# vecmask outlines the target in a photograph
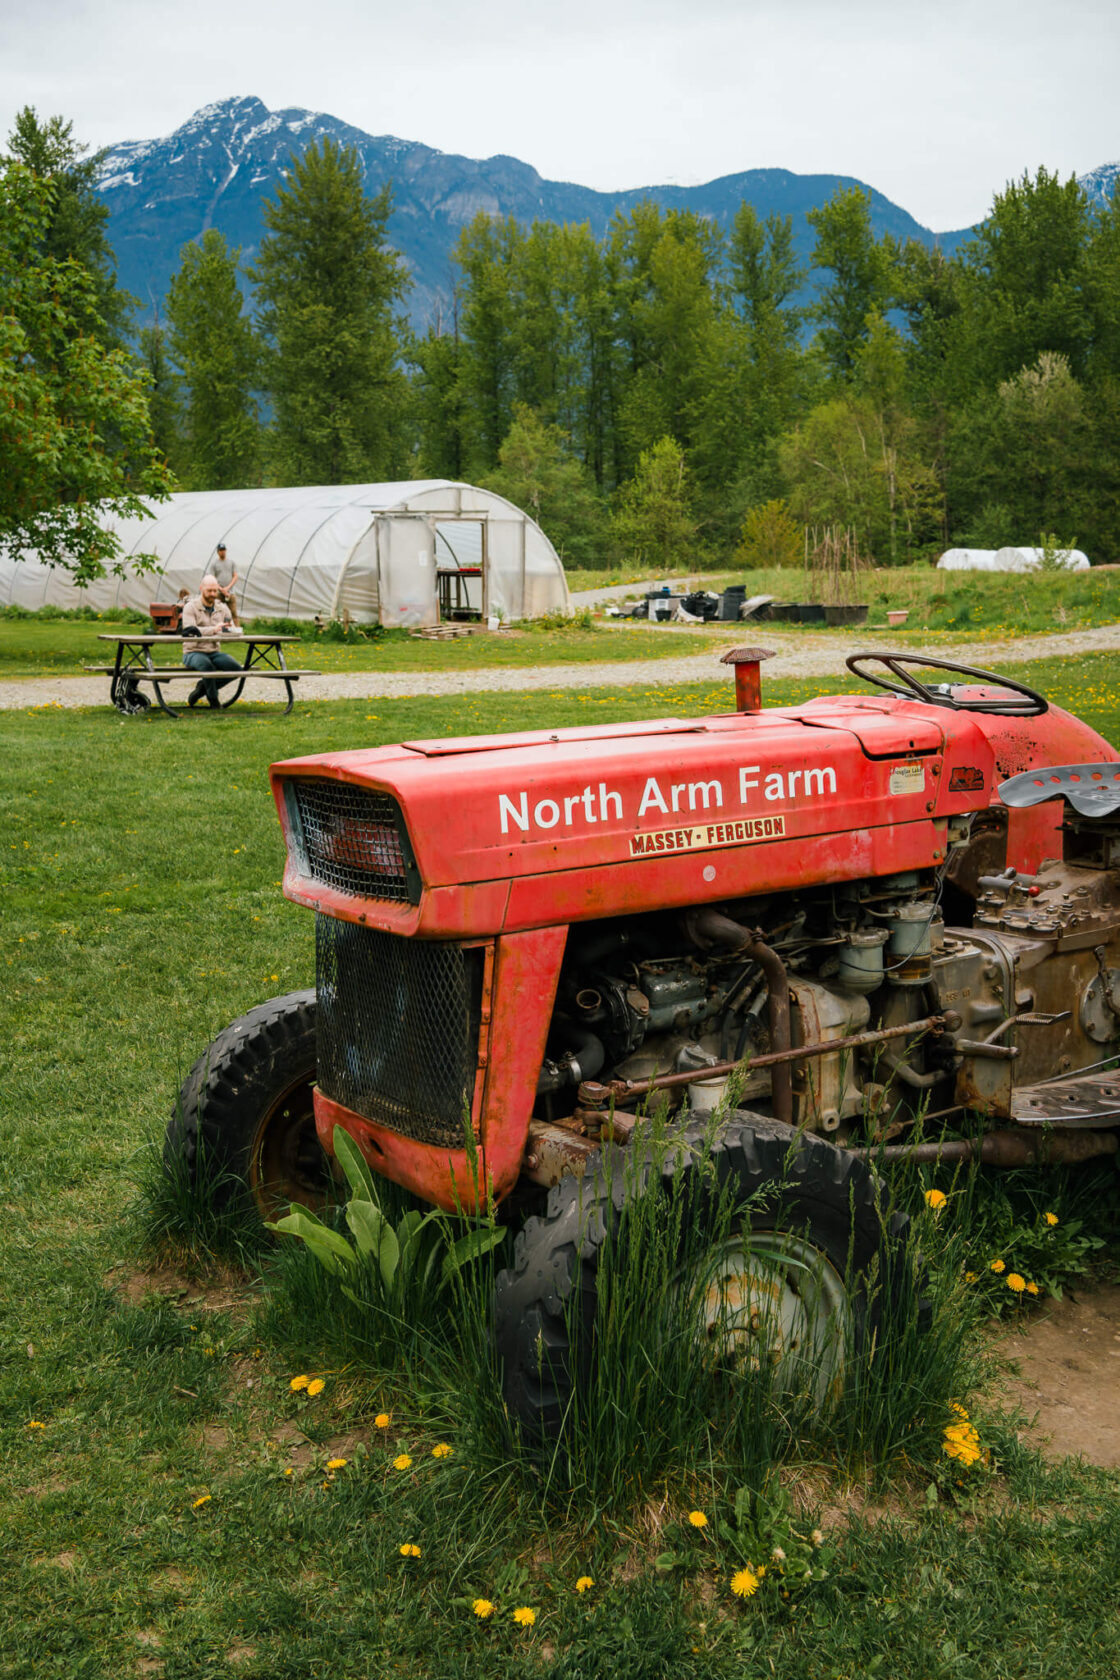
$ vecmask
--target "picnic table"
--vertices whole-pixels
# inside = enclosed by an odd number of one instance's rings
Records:
[[[152,652],[169,644],[180,646],[184,639],[178,634],[99,633],[98,640],[116,645],[115,659],[112,665],[86,665],[85,670],[110,675],[110,702],[128,716],[148,710],[150,702],[139,686],[150,681],[160,708],[170,717],[177,718],[180,714],[167,703],[162,689],[173,682],[189,679],[192,684],[211,679],[211,674],[190,669],[182,664],[156,664]],[[223,636],[220,640],[224,652],[244,647],[245,653],[240,675],[233,672],[213,672],[213,678],[229,686],[218,691],[221,708],[227,709],[239,699],[248,677],[284,682],[287,694],[286,716],[294,704],[294,683],[301,677],[322,674],[316,670],[288,668],[283,645],[302,640],[298,636],[249,633],[240,636]]]

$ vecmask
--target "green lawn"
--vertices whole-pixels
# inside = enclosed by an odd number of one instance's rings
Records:
[[[869,625],[885,626],[887,610],[905,609],[911,614],[906,626],[889,633],[892,645],[1012,638],[1018,635],[1072,630],[1120,621],[1120,571],[1098,569],[1082,574],[1034,576],[944,574],[927,567],[872,571],[857,581],[856,595],[870,604]],[[686,656],[735,639],[740,632],[733,624],[713,623],[689,632],[598,621],[564,628],[529,624],[499,635],[479,634],[444,642],[414,638],[404,631],[386,631],[375,638],[340,643],[308,631],[301,645],[288,648],[289,662],[327,671],[428,671],[534,667]],[[0,680],[30,675],[79,675],[84,664],[105,662],[107,645],[97,643],[97,632],[138,628],[113,621],[0,617]],[[724,573],[696,580],[715,591],[732,582],[745,582],[749,593],[770,594],[783,600],[813,598],[802,571]],[[885,630],[844,632],[846,646],[854,635],[882,642]],[[570,574],[571,588],[590,587],[585,576],[614,578],[614,574]],[[786,629],[760,625],[755,628],[780,643]]]
[[[263,1285],[249,1272],[151,1273],[127,1212],[185,1070],[223,1024],[263,998],[312,982],[312,917],[280,897],[281,843],[265,775],[274,758],[424,736],[727,709],[726,683],[698,687],[480,696],[469,700],[303,704],[286,721],[265,710],[168,720],[39,707],[2,714],[0,887],[4,903],[0,1272],[0,1519],[4,1532],[0,1676],[73,1680],[153,1674],[173,1679],[413,1676],[697,1677],[832,1680],[905,1673],[917,1680],[1094,1680],[1120,1669],[1120,1622],[1113,1607],[1120,1556],[1120,1478],[1070,1465],[1045,1472],[993,1411],[974,1413],[993,1463],[964,1487],[895,1465],[867,1520],[827,1516],[811,1582],[782,1583],[776,1569],[750,1600],[731,1595],[736,1467],[719,1464],[666,1483],[638,1505],[552,1500],[473,1438],[459,1398],[400,1372],[339,1358],[325,1333],[259,1316]],[[1120,740],[1120,659],[1096,657],[1013,670]],[[846,1499],[843,1474],[825,1458],[794,1465],[739,1506],[777,1510],[797,1540]],[[314,1401],[289,1391],[291,1375],[319,1371],[326,1387]],[[786,704],[828,684],[769,684],[769,701]],[[475,1596],[498,1604],[492,1620],[471,1614]],[[532,1629],[512,1622],[515,1605],[538,1611]],[[708,1529],[688,1530],[688,1509],[705,1509]],[[671,1542],[679,1554],[672,1570],[655,1566]],[[414,1459],[406,1474],[389,1463],[402,1450]],[[429,1451],[442,1438],[455,1452],[441,1461]],[[333,1477],[324,1468],[332,1454],[349,1460]]]

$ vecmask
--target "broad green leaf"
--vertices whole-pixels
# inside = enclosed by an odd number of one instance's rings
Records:
[[[379,1202],[372,1174],[368,1164],[354,1140],[343,1127],[336,1125],[332,1137],[332,1143],[335,1155],[343,1169],[355,1198],[375,1203]]]
[[[473,1229],[453,1244],[444,1258],[442,1270],[442,1280],[445,1284],[453,1275],[465,1266],[496,1248],[506,1237],[506,1227],[484,1226]]]
[[[373,1260],[379,1257],[386,1220],[379,1206],[375,1203],[354,1197],[346,1206],[346,1220],[357,1241],[358,1250],[363,1257]]]
[[[269,1229],[285,1234],[290,1234],[303,1240],[318,1260],[330,1271],[336,1273],[355,1266],[357,1262],[355,1251],[347,1239],[324,1224],[310,1209],[295,1204],[289,1214],[274,1222],[266,1222]]]

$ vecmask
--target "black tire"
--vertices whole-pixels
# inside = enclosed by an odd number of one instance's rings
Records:
[[[311,1094],[316,1075],[315,991],[293,992],[259,1005],[226,1028],[195,1063],[181,1089],[165,1138],[165,1161],[184,1164],[194,1180],[204,1175],[212,1181],[216,1202],[224,1205],[243,1188],[250,1192],[263,1219],[279,1217],[292,1201],[319,1208],[328,1200],[331,1182],[329,1162],[316,1137]]]
[[[531,1443],[558,1440],[578,1386],[589,1378],[593,1353],[597,1270],[604,1245],[616,1235],[625,1196],[657,1170],[665,1187],[686,1174],[688,1220],[714,1223],[720,1200],[729,1190],[737,1204],[765,1192],[765,1207],[755,1204],[743,1229],[751,1234],[772,1233],[808,1248],[845,1291],[852,1339],[857,1347],[899,1309],[913,1288],[906,1254],[908,1218],[891,1210],[884,1186],[865,1162],[815,1137],[763,1116],[737,1110],[712,1141],[702,1125],[691,1125],[669,1149],[627,1171],[622,1150],[581,1179],[567,1178],[551,1190],[545,1215],[529,1219],[516,1240],[512,1266],[496,1282],[496,1340],[507,1407]],[[750,1305],[750,1291],[740,1287],[740,1299]],[[834,1395],[843,1371],[827,1386]]]

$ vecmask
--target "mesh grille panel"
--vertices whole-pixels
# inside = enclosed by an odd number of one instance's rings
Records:
[[[363,897],[410,902],[409,886],[399,827],[400,815],[396,801],[389,795],[344,782],[295,778],[287,786],[295,807],[304,858],[302,872],[332,888]]]
[[[481,949],[466,950],[455,944],[403,938],[320,915],[316,916],[318,1084],[327,1097],[403,1135],[425,1143],[461,1147],[469,1117],[476,1073],[484,954]]]

